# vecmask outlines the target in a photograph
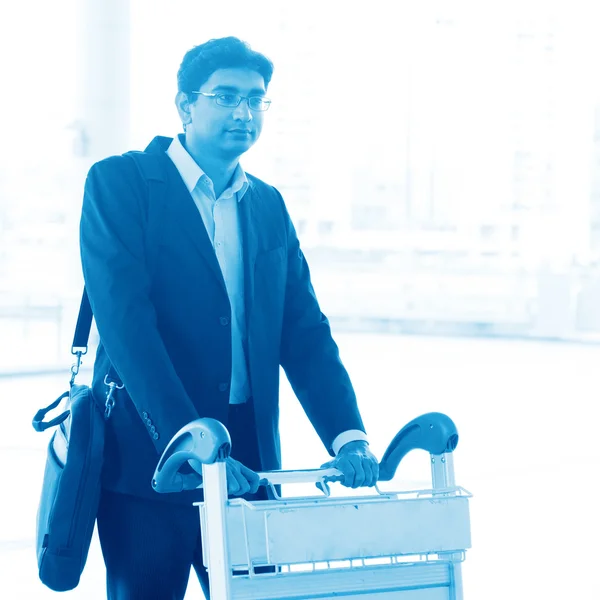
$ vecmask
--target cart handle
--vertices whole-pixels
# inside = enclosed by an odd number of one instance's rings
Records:
[[[433,455],[440,455],[454,451],[457,446],[459,438],[455,424],[447,415],[437,412],[430,412],[417,417],[404,426],[393,439],[386,450],[380,463],[379,476],[379,481],[391,481],[394,476],[401,460],[413,449],[420,449],[428,452]]]
[[[196,489],[202,486],[202,477],[197,473],[181,473],[179,469],[191,459],[207,464],[226,460],[231,450],[231,441],[228,431],[221,422],[210,418],[200,418],[183,427],[171,440],[162,454],[153,476],[152,485],[155,491],[165,493]],[[379,466],[379,481],[392,481],[401,459],[413,449],[421,449],[435,456],[454,451],[458,443],[458,435],[456,427],[452,420],[443,413],[431,412],[417,417],[404,426],[392,440],[385,452]],[[294,482],[303,483],[318,482],[324,479],[335,480],[336,475],[342,475],[338,470],[329,468],[298,471],[275,471],[258,473],[261,483],[275,485]]]
[[[152,486],[157,493],[177,492],[196,489],[202,485],[202,476],[188,466],[188,472],[180,472],[181,468],[191,459],[206,464],[210,464],[220,461],[224,461],[230,455],[231,447],[231,438],[226,428],[220,421],[210,418],[201,418],[188,423],[175,434],[163,452],[155,470],[152,481]]]

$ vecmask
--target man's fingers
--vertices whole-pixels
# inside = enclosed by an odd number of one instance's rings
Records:
[[[372,483],[369,485],[373,486],[378,482],[379,478],[379,462],[375,459],[370,461],[372,476]]]
[[[362,462],[365,474],[365,477],[363,485],[365,486],[372,487],[377,482],[378,478],[378,463],[374,461],[370,460],[365,460]]]
[[[352,482],[350,486],[355,489],[364,485],[365,479],[365,471],[363,467],[363,463],[359,457],[355,457],[354,460],[349,461],[353,469],[354,475]]]
[[[342,485],[353,488],[357,487],[355,483],[357,476],[357,464],[350,457],[342,456],[334,466],[341,472],[343,476],[341,480]],[[364,480],[364,470],[361,474]]]
[[[230,490],[230,493],[240,496],[249,493],[255,494],[260,486],[260,478],[258,474],[238,461],[230,457],[228,460],[228,472],[230,468],[237,483],[237,487],[235,491]]]
[[[339,470],[343,473],[342,484],[346,487],[356,488],[364,486],[372,486],[377,483],[379,476],[379,465],[375,457],[369,454],[359,453],[348,453],[343,456],[339,456],[337,460],[331,465]],[[328,481],[334,481],[334,478],[327,478]]]
[[[243,495],[249,491],[250,487],[246,479],[241,472],[239,463],[233,459],[229,459],[227,464],[228,480],[228,492],[234,495],[240,496]]]
[[[237,495],[239,489],[239,485],[237,477],[236,478],[235,468],[228,464],[227,467],[227,489],[229,494]]]
[[[250,486],[247,481],[238,470],[236,473],[236,479],[238,487],[234,495],[241,496],[249,492]]]
[[[240,469],[242,474],[248,483],[250,493],[256,493],[260,485],[260,478],[258,474],[244,465],[239,462]]]

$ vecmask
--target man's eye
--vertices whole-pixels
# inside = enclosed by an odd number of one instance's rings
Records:
[[[221,101],[226,104],[237,104],[238,100],[237,96],[233,94],[221,94],[220,97]]]

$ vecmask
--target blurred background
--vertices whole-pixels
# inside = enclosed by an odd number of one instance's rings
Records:
[[[600,326],[600,46],[594,2],[427,0],[420,2],[316,0],[243,2],[132,0],[33,0],[2,5],[0,16],[0,125],[4,141],[0,146],[0,400],[10,416],[2,425],[0,459],[17,479],[25,466],[34,470],[23,490],[2,484],[4,506],[0,523],[0,589],[1,598],[46,598],[36,578],[32,531],[47,438],[33,433],[28,423],[35,410],[60,394],[68,381],[71,339],[82,289],[78,234],[83,185],[89,166],[107,156],[145,147],[155,135],[173,136],[182,130],[174,105],[177,69],[186,50],[211,38],[235,34],[272,59],[276,69],[268,92],[273,101],[260,142],[241,160],[245,169],[281,190],[300,235],[323,311],[327,314],[356,387],[373,446],[381,451],[403,423],[426,410],[443,410],[456,420],[461,436],[457,472],[459,483],[472,490],[474,547],[465,563],[466,598],[600,598],[591,563],[599,532],[597,511],[585,494],[567,495],[586,486],[593,463]],[[285,384],[281,384],[285,467],[313,466],[326,457]],[[102,598],[102,566],[96,547],[86,585],[71,597]],[[416,485],[428,478],[427,463],[417,457],[405,467],[405,481]],[[299,455],[294,441],[310,439],[315,455]],[[561,570],[549,567],[558,558]]]

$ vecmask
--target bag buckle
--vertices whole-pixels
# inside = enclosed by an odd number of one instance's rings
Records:
[[[81,349],[77,350],[72,346],[71,353],[76,356],[76,362],[72,364],[71,369],[71,378],[69,383],[70,387],[72,387],[79,372],[82,362],[82,356],[87,353],[87,346],[82,351]]]
[[[115,400],[113,396],[115,389],[123,389],[124,383],[118,384],[114,381],[109,381],[109,377],[107,373],[104,379],[104,383],[108,389],[106,395],[105,410],[104,417],[108,420],[115,405]]]

